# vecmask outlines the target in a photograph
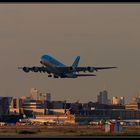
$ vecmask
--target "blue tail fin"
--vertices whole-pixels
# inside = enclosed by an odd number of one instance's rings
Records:
[[[72,67],[77,67],[79,63],[80,57],[81,56],[77,56],[73,64],[72,63]]]

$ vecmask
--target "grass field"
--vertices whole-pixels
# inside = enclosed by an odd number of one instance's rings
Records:
[[[120,136],[140,136],[140,126],[123,126],[122,131],[121,133],[115,133],[109,134],[111,133],[105,133],[101,131],[101,126],[0,126],[0,136],[4,135],[7,136],[12,136],[16,135],[20,136],[31,135],[44,136],[48,137],[50,136],[54,137],[59,136]]]

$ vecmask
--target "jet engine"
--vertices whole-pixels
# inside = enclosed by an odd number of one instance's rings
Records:
[[[40,73],[41,72],[45,72],[43,73],[48,72],[46,73],[51,74],[51,72],[47,70],[47,68],[42,66],[42,67],[39,68]]]
[[[30,70],[31,69],[27,67],[23,67],[23,71],[25,72],[29,72]]]
[[[41,67],[39,70],[40,72],[44,72],[45,74],[46,70],[45,67]]]
[[[75,69],[74,67],[70,67],[69,69],[72,73],[73,71],[74,73]]]
[[[88,65],[87,70],[87,71],[92,72],[95,70],[93,67],[89,67]]]
[[[38,72],[39,71],[38,67],[34,67],[36,66],[32,67],[32,69],[34,72]]]

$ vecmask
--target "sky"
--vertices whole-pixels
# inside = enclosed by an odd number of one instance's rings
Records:
[[[35,87],[41,92],[50,92],[52,96],[52,100],[65,100],[69,102],[81,101],[79,102],[97,101],[97,94],[104,89],[108,91],[108,95],[110,99],[114,96],[124,96],[127,103],[130,102],[132,97],[138,93],[140,89],[140,79],[139,75],[140,69],[140,22],[140,4],[106,4],[102,3],[80,4],[53,4],[49,3],[43,4],[33,4],[0,4],[0,79],[0,96],[13,96],[18,97],[25,96],[29,96],[30,88]],[[56,79],[47,77],[47,73],[43,74],[37,73],[25,73],[17,69],[20,66],[41,66],[40,61],[41,56],[48,53],[69,66],[72,64],[76,56],[80,56],[81,58],[79,66],[117,66],[117,69],[99,71],[94,73],[97,77],[82,77],[75,79]]]

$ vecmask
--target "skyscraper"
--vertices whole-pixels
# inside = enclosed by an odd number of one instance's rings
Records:
[[[97,94],[97,99],[98,103],[103,104],[108,104],[108,92],[105,90],[104,90],[100,92],[98,96]]]
[[[47,101],[51,101],[51,93],[46,93],[46,99]]]
[[[31,88],[30,92],[30,96],[31,100],[38,100],[39,96],[38,98],[39,94],[38,96],[38,90],[35,88]]]
[[[120,97],[115,96],[113,97],[112,98],[112,104],[115,105],[124,105],[125,103],[125,101],[123,96],[119,98]]]
[[[51,93],[40,93],[39,96],[40,94],[39,99],[40,100],[52,101],[51,100]]]
[[[120,105],[124,105],[125,103],[125,98],[124,97],[120,97]]]
[[[118,105],[119,103],[119,99],[116,95],[115,97],[112,97],[112,104],[114,105]]]

